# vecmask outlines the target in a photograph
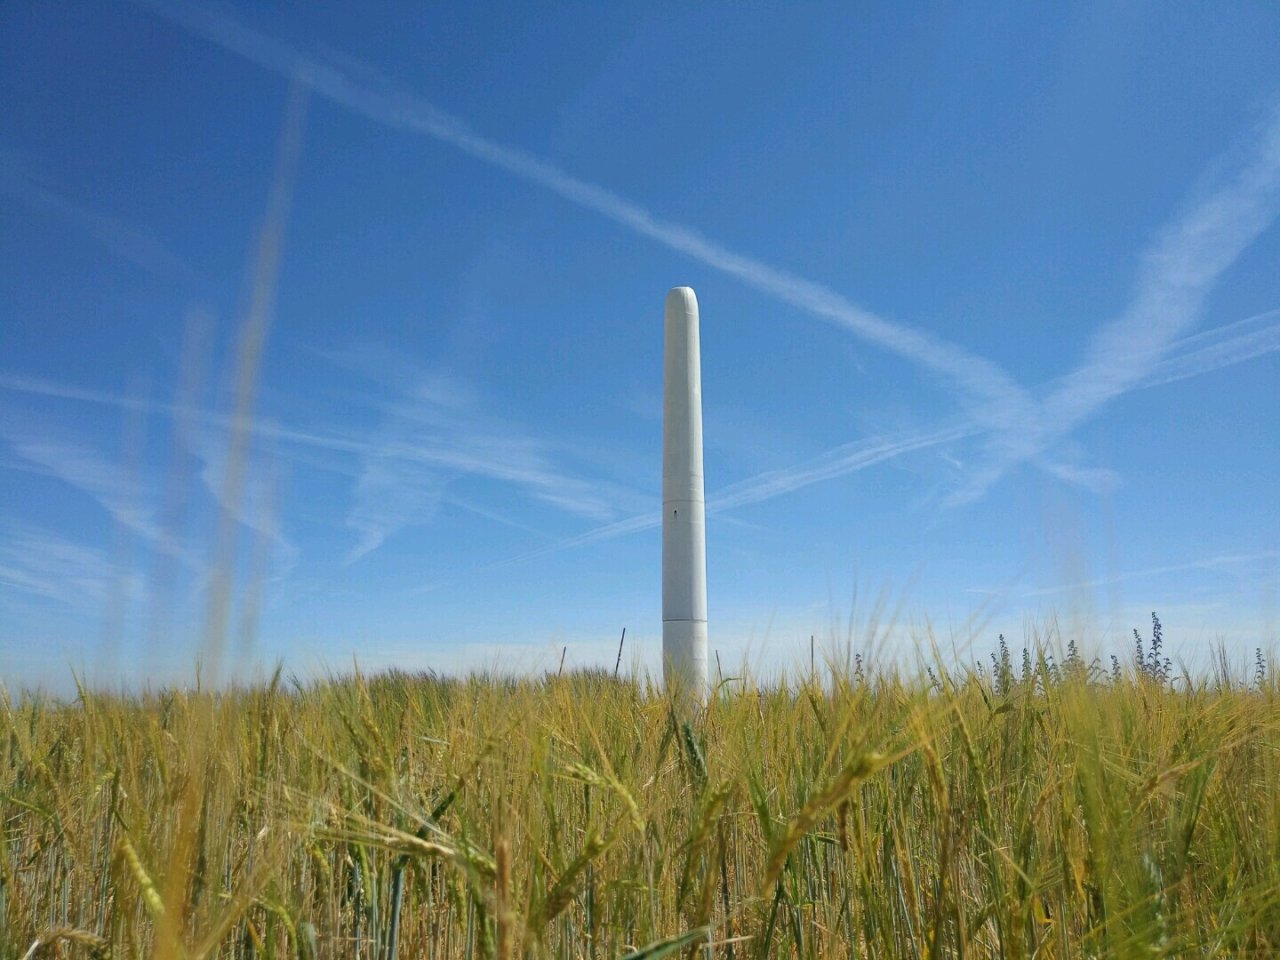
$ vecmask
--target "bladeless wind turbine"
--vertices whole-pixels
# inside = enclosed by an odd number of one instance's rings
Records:
[[[666,297],[664,324],[664,449],[663,472],[663,648],[664,682],[667,690],[688,695],[701,703],[707,695],[708,657],[705,518],[699,320],[698,303],[691,287],[675,287]]]

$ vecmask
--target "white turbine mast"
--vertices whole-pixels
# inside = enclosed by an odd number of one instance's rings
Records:
[[[699,318],[697,299],[691,287],[675,287],[666,295],[664,326],[663,593],[663,669],[665,689],[704,702],[708,687],[708,655],[705,517]]]

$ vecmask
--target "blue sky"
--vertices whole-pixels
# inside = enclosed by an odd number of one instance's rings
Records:
[[[284,661],[287,669],[524,667],[612,664],[619,632],[627,627],[629,665],[656,666],[660,641],[661,316],[668,287],[693,285],[702,311],[711,644],[726,665],[807,662],[809,636],[910,655],[930,632],[944,649],[984,658],[1001,630],[1014,640],[1055,629],[1095,652],[1121,651],[1158,610],[1171,648],[1194,663],[1216,641],[1242,662],[1277,643],[1280,576],[1280,268],[1280,9],[1271,4],[877,5],[366,4],[17,3],[0,9],[0,667],[5,684],[65,685],[73,668],[100,682],[187,678],[197,657],[223,670]]]

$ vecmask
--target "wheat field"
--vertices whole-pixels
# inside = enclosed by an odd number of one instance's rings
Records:
[[[688,712],[647,682],[588,672],[528,679],[392,674],[301,683],[281,676],[256,688],[107,695],[83,689],[72,703],[9,693],[3,700],[0,782],[0,957],[316,958],[517,957],[1039,957],[1276,956],[1280,946],[1280,689],[1260,658],[1255,675],[1171,676],[1168,664],[1139,652],[1110,667],[1028,652],[1017,669],[1002,641],[999,657],[959,672],[934,665],[916,677],[867,666],[770,681],[724,680],[703,711]]]

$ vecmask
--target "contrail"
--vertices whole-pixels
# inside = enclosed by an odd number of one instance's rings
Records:
[[[184,1],[134,0],[155,13],[279,76],[303,79],[318,94],[376,122],[426,135],[557,195],[789,305],[826,320],[935,373],[963,391],[968,415],[991,436],[991,461],[954,500],[973,500],[1015,463],[1037,459],[1042,451],[1120,393],[1139,386],[1157,371],[1171,340],[1191,324],[1208,289],[1273,218],[1280,140],[1280,110],[1264,128],[1260,149],[1234,179],[1167,227],[1146,257],[1134,301],[1123,316],[1096,335],[1084,365],[1060,380],[1062,388],[1041,405],[998,365],[957,345],[865,310],[830,288],[776,268],[711,241],[689,227],[659,217],[606,188],[574,176],[541,158],[473,132],[466,124],[358,62],[310,53],[264,34],[215,9]]]
[[[1123,572],[1115,575],[1051,587],[1040,588],[1023,591],[1020,596],[1027,598],[1077,590],[1089,589],[1171,573],[1193,570],[1206,570],[1237,566],[1244,564],[1267,562],[1280,559],[1280,550],[1265,550],[1253,553],[1215,556],[1195,561]]]
[[[879,437],[843,444],[795,466],[767,472],[721,489],[706,498],[706,510],[709,515],[764,501],[822,481],[850,474],[902,455],[983,432],[982,428],[970,423],[949,426],[934,431],[889,438]],[[482,569],[505,566],[539,558],[604,540],[658,527],[662,520],[656,505],[654,510],[592,529],[523,554],[486,565]]]
[[[424,134],[598,214],[789,305],[842,327],[867,341],[941,375],[970,398],[970,413],[992,429],[1007,428],[1035,419],[1035,404],[1000,366],[957,345],[902,324],[892,322],[858,306],[831,289],[730,250],[677,223],[660,218],[606,188],[574,176],[543,159],[475,133],[465,123],[396,85],[366,66],[344,59],[342,66],[255,30],[217,10],[187,2],[160,3],[156,0],[134,0],[145,8],[281,77],[302,79],[319,95],[379,123]]]
[[[952,501],[967,502],[977,498],[1013,465],[1032,459],[1114,398],[1138,386],[1155,372],[1175,340],[1193,325],[1210,290],[1240,255],[1272,224],[1280,210],[1280,106],[1273,106],[1242,158],[1217,177],[1214,188],[1197,199],[1161,231],[1144,257],[1133,299],[1123,315],[1094,334],[1084,364],[1059,380],[1059,386],[1041,405],[1039,418],[1025,429],[1009,431],[992,439],[989,462]]]
[[[879,437],[846,443],[796,465],[762,473],[720,489],[707,498],[708,514],[761,502],[817,483],[854,473],[898,456],[981,434],[986,428],[971,420],[889,438]],[[1264,320],[1280,316],[1279,308],[1179,340],[1172,346],[1195,348],[1171,356],[1151,371],[1151,376],[1133,389],[1153,387],[1176,382],[1280,351],[1280,321],[1258,326]],[[485,569],[531,560],[613,538],[656,528],[661,522],[656,510],[604,525],[529,552],[488,565]],[[1106,472],[1046,463],[1043,467],[1068,482],[1098,485]]]
[[[1092,339],[1087,363],[1067,377],[1063,387],[1045,402],[1049,429],[1060,431],[1074,425],[1109,400],[1140,382],[1165,354],[1171,344],[1194,323],[1205,296],[1242,252],[1270,226],[1280,211],[1280,104],[1273,109],[1243,167],[1223,184],[1164,229],[1145,257],[1133,303],[1120,318],[1100,330]]]
[[[1280,307],[1176,340],[1171,346],[1170,351],[1133,389],[1145,389],[1195,377],[1280,351]],[[167,416],[192,416],[214,426],[225,427],[230,420],[222,415],[206,413],[196,408],[128,397],[106,391],[80,387],[26,375],[0,372],[0,389],[17,393],[101,405],[124,410],[161,413]],[[286,428],[265,420],[255,420],[254,429],[266,436],[309,446],[358,452],[369,450],[368,444],[331,435],[318,434]],[[822,456],[833,455],[844,446],[834,448]],[[1062,382],[1060,378],[1051,382],[1056,386]]]
[[[983,428],[971,421],[899,436],[856,441],[840,445],[799,464],[754,476],[714,492],[708,500],[708,512],[720,512],[759,502],[867,468],[901,455],[984,433]],[[1134,390],[1167,385],[1280,351],[1280,307],[1176,341],[1169,354]],[[206,425],[224,429],[231,423],[228,417],[164,403],[149,403],[111,393],[62,384],[38,378],[0,373],[0,390],[171,416],[193,416]],[[413,462],[440,463],[439,458],[420,448],[381,449],[362,439],[332,433],[295,429],[259,419],[252,427],[257,435],[292,445],[360,456],[376,452]],[[656,510],[602,525],[528,553],[495,562],[488,567],[501,567],[657,527],[661,521]]]
[[[888,438],[880,437],[844,444],[796,466],[767,472],[722,489],[708,499],[707,512],[719,512],[762,501],[830,479],[837,478],[902,455],[968,437],[983,432],[977,423],[969,422],[920,433]]]
[[[1280,323],[1274,322],[1264,325],[1262,321],[1280,317],[1280,308],[1253,316],[1221,328],[1186,338],[1179,342],[1186,345],[1193,343],[1201,344],[1195,350],[1161,360],[1134,389],[1141,389],[1163,385],[1207,373],[1280,350]],[[1224,339],[1219,339],[1222,333],[1233,330],[1234,335]]]

